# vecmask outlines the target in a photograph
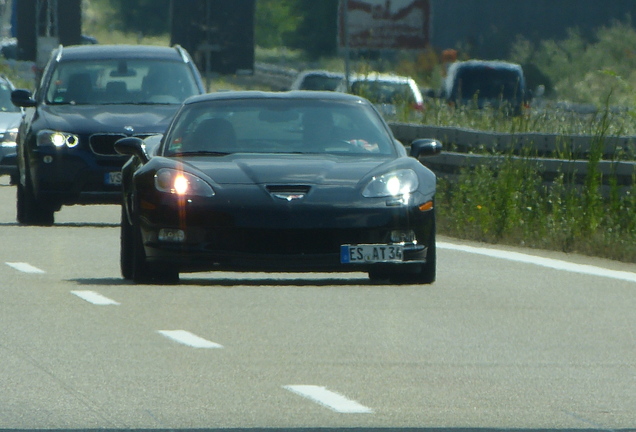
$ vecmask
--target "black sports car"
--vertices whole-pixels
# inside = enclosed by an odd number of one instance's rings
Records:
[[[225,92],[189,98],[177,113],[165,135],[151,139],[125,138],[115,143],[116,151],[133,156],[122,169],[123,197],[121,231],[121,269],[123,277],[138,282],[177,282],[180,272],[225,270],[244,271],[365,271],[373,279],[389,279],[397,283],[433,283],[436,270],[434,197],[436,190],[436,176],[417,159],[439,153],[442,145],[436,140],[415,140],[410,147],[410,157],[402,144],[395,139],[379,112],[366,99],[342,93],[297,91],[284,93],[248,92]]]
[[[14,105],[25,108],[25,114],[18,132],[17,143],[17,161],[19,181],[17,185],[17,221],[23,224],[49,225],[54,223],[54,214],[62,205],[120,203],[120,170],[127,159],[114,152],[114,142],[123,137],[131,136],[145,137],[165,131],[172,117],[187,97],[204,93],[205,89],[200,74],[187,52],[180,47],[109,45],[84,45],[56,48],[52,53],[35,94],[23,89],[14,90],[11,95]]]

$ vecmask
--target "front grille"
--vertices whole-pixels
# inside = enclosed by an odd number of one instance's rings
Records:
[[[271,193],[298,193],[305,194],[309,192],[311,186],[303,185],[269,185],[265,187]]]
[[[94,134],[90,136],[89,144],[91,149],[94,154],[105,156],[109,156],[118,155],[114,148],[115,142],[120,139],[127,136],[123,134]]]

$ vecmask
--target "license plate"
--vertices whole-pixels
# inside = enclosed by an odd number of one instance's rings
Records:
[[[365,245],[341,245],[341,263],[345,264],[352,263],[370,263],[393,262],[399,262],[403,261],[403,245],[398,245],[367,244]]]
[[[110,185],[121,185],[121,181],[122,177],[121,176],[121,172],[110,172],[105,174],[105,184]]]

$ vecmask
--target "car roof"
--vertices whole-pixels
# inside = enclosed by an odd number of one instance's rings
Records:
[[[60,61],[87,60],[99,60],[116,58],[119,59],[135,59],[144,58],[170,60],[189,62],[190,60],[185,50],[178,46],[172,47],[144,45],[101,45],[79,45],[59,47],[53,54]]]
[[[513,71],[522,71],[522,67],[518,64],[499,60],[469,60],[465,61],[457,62],[451,64],[450,69],[471,68],[488,68],[507,69]]]
[[[306,70],[299,73],[298,76],[309,76],[313,75],[320,76],[335,77],[340,78],[344,78],[344,74],[343,73],[324,70]]]
[[[381,73],[371,72],[373,73],[355,75],[350,78],[350,81],[381,81],[395,83],[408,83],[414,80],[410,77],[406,76],[402,76],[391,74]]]
[[[193,96],[186,100],[185,104],[199,103],[197,102],[224,100],[266,99],[293,100],[309,100],[338,101],[361,102],[366,102],[366,100],[358,96],[345,93],[326,91],[316,91],[298,90],[282,92],[271,92],[263,91],[249,90],[247,91],[233,91],[209,93],[208,94]]]

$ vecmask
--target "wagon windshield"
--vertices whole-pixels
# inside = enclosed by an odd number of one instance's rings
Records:
[[[70,61],[59,64],[53,73],[46,91],[46,103],[51,104],[88,104],[93,105],[116,104],[180,104],[185,98],[199,93],[194,77],[188,65],[175,61],[140,59],[111,59],[99,61]]]

